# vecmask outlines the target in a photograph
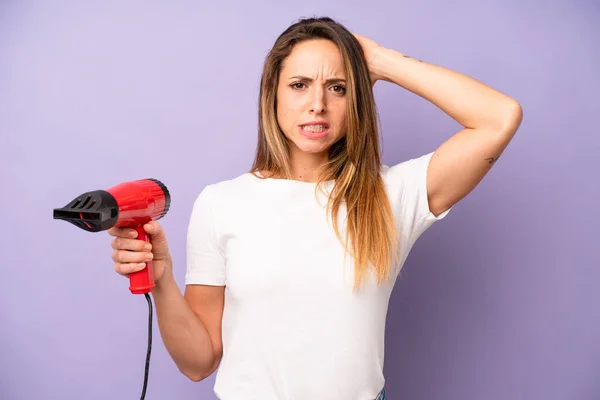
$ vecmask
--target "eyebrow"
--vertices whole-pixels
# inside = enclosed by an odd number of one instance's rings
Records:
[[[313,79],[308,77],[302,76],[294,76],[289,78],[289,80],[299,80],[304,81],[311,82],[314,80]],[[327,85],[328,84],[344,82],[345,84],[346,80],[345,79],[335,77],[337,78],[331,78],[326,80]]]

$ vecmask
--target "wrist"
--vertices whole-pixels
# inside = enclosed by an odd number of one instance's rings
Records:
[[[379,80],[390,81],[389,70],[389,66],[391,62],[392,55],[391,53],[395,51],[384,47],[380,47],[373,55],[371,67],[373,73],[378,81]]]
[[[159,295],[160,293],[166,291],[175,286],[177,286],[177,283],[171,269],[165,269],[159,280],[155,280],[155,287],[152,291]]]
[[[374,73],[378,75],[379,79],[402,86],[411,75],[415,72],[414,68],[416,64],[422,63],[422,62],[396,50],[383,47],[379,49],[374,58],[373,67]]]

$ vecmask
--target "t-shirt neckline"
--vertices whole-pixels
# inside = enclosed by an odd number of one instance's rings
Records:
[[[257,171],[257,173],[249,172],[247,173],[253,178],[260,181],[264,181],[275,182],[283,184],[301,186],[317,186],[318,182],[307,181],[303,181],[292,179],[273,178],[269,177],[264,177],[261,173]],[[329,180],[327,181],[323,181],[322,184],[327,185],[331,184],[335,182],[335,180]]]

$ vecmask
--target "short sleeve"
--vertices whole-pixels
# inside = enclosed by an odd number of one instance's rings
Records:
[[[226,281],[225,266],[225,259],[220,248],[216,232],[216,223],[214,205],[212,197],[211,186],[208,186],[203,189],[194,202],[188,226],[187,239],[187,266],[185,278],[185,284],[199,284],[217,286],[224,286]]]
[[[414,244],[418,237],[437,221],[441,220],[447,216],[451,209],[451,207],[435,217],[429,208],[427,192],[427,170],[434,151],[419,157],[408,160],[390,167],[384,167],[383,177],[387,188],[392,208],[403,236],[408,239],[410,245]]]

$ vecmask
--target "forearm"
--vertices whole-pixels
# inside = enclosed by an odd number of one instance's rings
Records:
[[[201,321],[189,306],[172,276],[163,276],[152,293],[154,298],[158,324],[162,339],[169,353],[181,372],[194,381],[203,379],[214,371],[215,357],[209,334]]]
[[[511,129],[506,124],[514,120],[515,112],[519,113],[520,107],[515,100],[463,74],[438,66],[412,58],[392,49],[381,48],[377,53],[373,63],[374,70],[382,79],[396,84],[426,99],[438,107],[465,128],[476,128]]]

